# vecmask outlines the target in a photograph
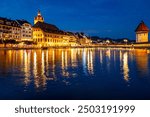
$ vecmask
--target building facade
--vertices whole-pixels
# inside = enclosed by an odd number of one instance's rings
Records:
[[[21,28],[18,23],[14,20],[12,20],[5,18],[0,17],[0,40],[4,40],[2,41],[7,40],[13,40],[20,41],[21,37],[20,39],[21,36],[20,33],[21,35]]]
[[[136,33],[136,41],[137,43],[148,42],[148,37],[149,29],[148,28],[143,21],[138,25],[138,26],[135,31]]]
[[[57,27],[55,25],[49,24],[44,22],[44,18],[42,17],[40,12],[38,10],[38,14],[34,19],[34,24],[32,28],[33,32],[33,41],[39,45],[42,46],[47,46],[45,47],[52,46],[73,46],[77,45],[77,39],[73,33],[69,32],[65,32],[61,30]]]
[[[28,21],[24,20],[16,20],[19,25],[21,28],[21,32],[20,37],[21,35],[20,39],[21,37],[21,41],[32,41],[32,26]]]
[[[92,42],[92,40],[87,37],[84,33],[75,33],[77,40],[78,38],[78,43],[81,45],[90,45]]]

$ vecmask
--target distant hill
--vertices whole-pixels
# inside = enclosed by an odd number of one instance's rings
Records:
[[[124,43],[124,40],[127,40],[129,44],[130,43],[135,43],[135,40],[131,40],[127,38],[114,39],[109,37],[101,37],[97,36],[94,36],[90,37],[93,42],[98,43],[103,42],[108,40],[112,43]]]

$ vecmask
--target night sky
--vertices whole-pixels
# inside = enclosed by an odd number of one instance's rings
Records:
[[[91,36],[96,35],[102,37],[121,38],[125,38],[135,39],[135,33],[134,31],[137,26],[141,21],[142,19],[150,28],[150,1],[148,0],[52,0],[1,0],[0,7],[0,15],[1,17],[5,17],[13,19],[25,19],[29,21],[29,22],[33,24],[33,19],[37,14],[39,8],[44,18],[46,23],[54,24],[60,28],[61,29],[67,31],[80,32],[84,32],[89,35]]]

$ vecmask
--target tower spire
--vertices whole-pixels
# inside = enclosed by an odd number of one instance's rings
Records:
[[[37,15],[34,19],[34,24],[36,24],[38,22],[44,22],[44,19],[41,14],[40,10],[39,9]]]
[[[41,13],[39,9],[38,12],[38,16],[41,16]]]

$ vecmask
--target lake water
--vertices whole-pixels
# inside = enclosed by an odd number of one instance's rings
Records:
[[[33,50],[0,50],[0,99],[64,99],[150,99],[150,54],[148,54],[146,50],[115,49],[90,48],[78,48],[74,49],[59,49],[39,50],[41,49]]]

